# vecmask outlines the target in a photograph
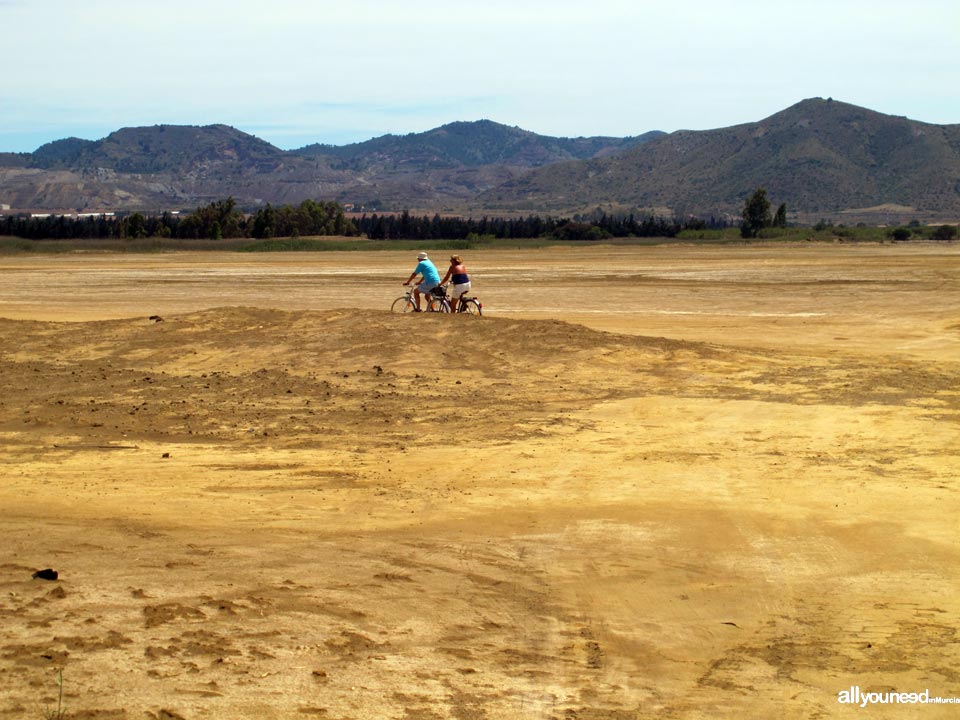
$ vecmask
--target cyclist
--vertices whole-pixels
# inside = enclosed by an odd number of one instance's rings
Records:
[[[422,281],[418,284],[414,290],[414,312],[421,312],[420,301],[420,293],[426,294],[429,293],[440,284],[440,277],[436,268],[428,256],[426,252],[420,252],[417,256],[418,263],[410,277],[402,284],[405,286],[409,285],[417,275],[422,275]]]
[[[450,259],[450,266],[440,284],[446,283],[452,277],[452,287],[450,296],[451,308],[451,312],[458,312],[460,299],[471,287],[471,283],[464,263],[462,259],[459,255],[453,255]]]

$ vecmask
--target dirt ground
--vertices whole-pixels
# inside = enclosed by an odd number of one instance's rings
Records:
[[[391,315],[386,309],[416,262],[409,253],[89,255],[0,257],[0,718],[41,718],[56,705],[60,670],[69,718],[577,719],[692,718],[957,717],[957,705],[849,706],[837,702],[848,687],[960,697],[960,247],[953,245],[599,248],[464,253],[487,316]],[[58,581],[30,578],[35,569],[57,569]]]

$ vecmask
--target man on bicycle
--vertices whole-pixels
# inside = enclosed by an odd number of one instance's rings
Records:
[[[425,252],[420,252],[417,256],[418,263],[410,277],[402,284],[405,286],[409,285],[417,275],[422,275],[422,280],[414,290],[414,308],[415,312],[421,312],[420,301],[420,293],[427,294],[440,284],[440,277],[436,268]]]

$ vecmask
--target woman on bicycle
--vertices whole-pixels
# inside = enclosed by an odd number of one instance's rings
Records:
[[[452,279],[452,287],[450,295],[451,301],[451,312],[459,312],[460,299],[471,287],[471,283],[468,276],[466,267],[462,259],[459,255],[455,255],[450,258],[450,266],[446,274],[440,284],[444,284],[450,279]]]

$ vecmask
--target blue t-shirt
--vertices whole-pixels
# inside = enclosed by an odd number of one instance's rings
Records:
[[[413,274],[422,274],[424,283],[438,285],[441,279],[439,274],[432,262],[428,259],[424,259],[418,263]]]

